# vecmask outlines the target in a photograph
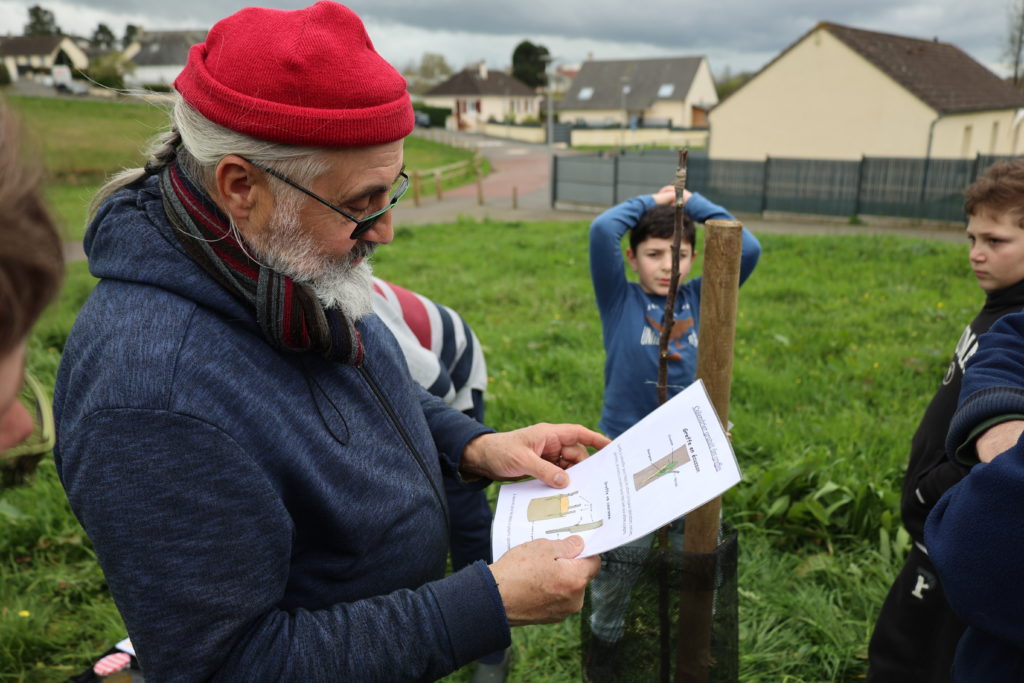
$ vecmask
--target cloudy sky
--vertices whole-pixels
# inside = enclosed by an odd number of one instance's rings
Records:
[[[524,39],[547,46],[558,63],[576,64],[590,56],[596,59],[698,55],[707,55],[714,72],[756,70],[821,20],[927,39],[936,38],[956,45],[1001,75],[1005,74],[1002,55],[1006,39],[1010,4],[1021,0],[814,0],[651,0],[596,2],[592,0],[476,0],[350,0],[347,4],[361,15],[379,52],[400,68],[428,51],[441,53],[455,69],[484,58],[492,68],[508,67],[515,44]],[[119,37],[127,22],[153,29],[206,28],[223,16],[260,0],[181,0],[142,2],[135,0],[0,0],[0,34],[20,34],[26,21],[28,7],[39,4],[52,11],[64,32],[89,35],[99,22],[107,23]],[[312,0],[267,0],[261,4],[279,8],[299,8]]]

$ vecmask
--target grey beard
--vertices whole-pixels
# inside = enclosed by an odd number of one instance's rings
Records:
[[[326,309],[340,309],[349,320],[356,321],[372,312],[372,267],[367,257],[360,263],[353,265],[349,262],[330,269],[316,276],[308,284]]]
[[[302,229],[298,216],[298,200],[279,202],[271,219],[267,237],[264,244],[251,246],[256,254],[265,261],[267,266],[299,283],[310,287],[325,309],[341,311],[351,321],[357,321],[372,312],[372,269],[369,260],[377,245],[369,242],[358,242],[349,253],[338,259],[326,256]]]

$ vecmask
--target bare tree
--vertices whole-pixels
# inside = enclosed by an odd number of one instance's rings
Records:
[[[419,69],[419,75],[425,79],[433,81],[450,76],[452,73],[452,69],[448,64],[445,58],[442,54],[429,52],[424,52],[421,58]]]
[[[430,52],[424,52],[418,64],[413,60],[409,60],[402,72],[406,78],[410,92],[417,95],[421,95],[442,81],[453,73],[445,58],[442,54]]]
[[[1015,87],[1020,88],[1024,74],[1024,0],[1010,0],[1007,42],[1004,55],[1012,72],[1012,81]]]

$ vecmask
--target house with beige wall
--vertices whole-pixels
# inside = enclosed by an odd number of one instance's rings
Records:
[[[770,157],[854,160],[867,157],[966,158],[982,155],[1006,155],[1024,152],[1020,129],[1024,108],[1024,95],[952,44],[851,28],[823,21],[800,38],[710,112],[709,157],[723,159],[761,160]]]
[[[448,121],[448,128],[482,132],[488,121],[520,123],[526,120],[536,120],[540,117],[542,97],[522,82],[510,75],[500,71],[490,70],[482,60],[478,65],[464,69],[425,93],[421,98],[428,106],[448,108],[453,112]]]
[[[74,70],[82,71],[89,67],[89,59],[85,52],[69,37],[58,35],[32,35],[0,38],[0,57],[12,81],[17,81],[24,78],[30,79],[49,76],[55,65],[65,65]]]
[[[588,60],[584,62],[559,106],[559,120],[564,123],[572,123],[590,126],[652,126],[690,128],[707,126],[705,112],[718,102],[716,87],[706,57],[687,57],[621,60]]]

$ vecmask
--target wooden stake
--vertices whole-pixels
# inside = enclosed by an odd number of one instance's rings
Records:
[[[518,197],[517,186],[513,186],[512,191],[512,209],[515,210],[518,208]]]
[[[421,179],[421,173],[417,170],[413,172],[412,181],[412,185],[414,206],[419,207],[420,205]]]
[[[476,179],[477,199],[478,206],[484,206],[484,195],[482,181],[482,175],[480,167],[478,163],[474,163],[474,170]]]
[[[435,172],[434,177],[436,196],[437,200],[439,201],[443,199],[442,192],[442,184],[441,182],[442,176],[440,172]]]
[[[698,346],[697,377],[703,379],[711,401],[723,425],[728,425],[742,246],[742,224],[737,221],[723,220],[708,220],[705,225],[704,256]],[[686,516],[684,542],[683,588],[680,598],[679,635],[676,676],[677,683],[704,683],[708,680],[711,666],[710,645],[712,627],[714,588],[716,577],[715,556],[720,528],[721,498],[716,498]]]

